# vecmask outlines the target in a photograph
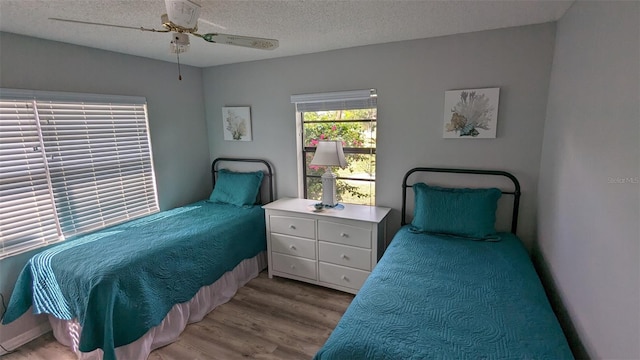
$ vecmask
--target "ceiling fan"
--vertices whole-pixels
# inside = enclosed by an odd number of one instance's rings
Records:
[[[190,45],[189,35],[195,36],[203,39],[207,42],[239,46],[263,50],[275,50],[279,45],[278,40],[265,38],[252,37],[217,33],[210,33],[202,34],[198,33],[198,20],[200,13],[201,5],[192,0],[165,0],[165,4],[167,13],[161,16],[162,29],[158,29],[93,22],[58,18],[48,18],[52,20],[73,23],[104,26],[129,29],[152,32],[172,33],[170,45],[170,51],[176,54],[179,67],[179,54],[187,51]],[[181,81],[181,74],[179,78]]]

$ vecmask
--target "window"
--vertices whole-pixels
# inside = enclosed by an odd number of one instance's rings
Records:
[[[317,94],[292,95],[291,101],[296,104],[298,127],[299,173],[299,194],[304,198],[320,200],[322,196],[321,175],[325,172],[325,167],[311,166],[309,164],[313,158],[317,142],[324,140],[337,140],[342,141],[347,164],[346,169],[332,169],[337,175],[337,194],[339,201],[346,203],[375,205],[376,130],[377,118],[377,97],[374,89]]]
[[[1,89],[0,96],[0,225],[0,258],[66,239],[70,236],[84,233],[159,211],[154,177],[146,111],[145,98],[81,94],[40,92],[8,89]]]

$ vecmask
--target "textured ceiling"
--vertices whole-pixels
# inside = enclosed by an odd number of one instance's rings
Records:
[[[291,0],[287,1],[266,0],[258,1],[252,0],[242,1],[194,0],[202,5],[199,25],[200,33],[216,32],[278,39],[281,47],[272,51],[258,50],[227,45],[208,43],[192,36],[190,50],[180,56],[181,63],[201,67],[303,54],[373,44],[431,37],[555,21],[563,15],[573,1],[531,1],[521,0],[499,1],[450,1],[366,0],[334,1]],[[0,0],[0,31],[9,32],[167,61],[175,62],[175,55],[169,52],[170,34],[56,22],[47,19],[53,17],[160,29],[160,15],[166,12],[164,0]]]

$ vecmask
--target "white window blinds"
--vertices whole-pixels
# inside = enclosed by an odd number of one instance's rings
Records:
[[[291,103],[295,103],[296,107],[296,111],[301,112],[329,111],[336,110],[364,109],[377,107],[377,93],[375,89],[365,89],[363,90],[357,90],[333,92],[328,93],[300,94],[291,96]]]
[[[16,122],[3,105],[1,120],[3,127],[0,137],[3,151],[6,144],[21,143],[25,154],[17,157],[17,152],[0,152],[3,173],[0,188],[3,206],[0,221],[2,228],[2,249],[0,257],[81,233],[101,228],[158,211],[157,201],[146,113],[146,102],[144,98],[91,95],[11,91],[3,89],[0,99],[6,100],[3,104],[20,103],[9,98],[32,97],[31,104],[32,112],[30,124],[26,118]],[[32,185],[30,200],[26,194],[19,202],[23,208],[33,209],[35,205],[29,205],[37,200],[41,209],[48,203],[55,230],[53,238],[43,231],[29,244],[24,236],[10,238],[4,233],[15,233],[17,212],[10,209],[5,210],[5,196]],[[20,183],[17,179],[5,179],[5,166],[31,182]],[[31,230],[49,223],[33,219],[26,219],[23,226]],[[13,136],[5,135],[4,125],[14,124]],[[39,157],[39,165],[35,164],[36,153]],[[31,132],[27,133],[27,124],[31,125]],[[43,192],[35,196],[35,189]],[[39,187],[35,187],[36,178]]]
[[[16,252],[41,246],[60,239],[42,148],[37,119],[36,120],[33,101],[8,100],[0,99],[0,165],[0,235],[1,241],[0,258]]]

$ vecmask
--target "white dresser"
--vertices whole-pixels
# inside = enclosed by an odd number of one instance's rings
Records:
[[[356,294],[382,255],[386,245],[386,219],[390,209],[382,207],[345,204],[343,209],[324,209],[318,212],[314,208],[315,200],[284,198],[263,206],[266,218],[269,277],[278,276],[299,280]]]

